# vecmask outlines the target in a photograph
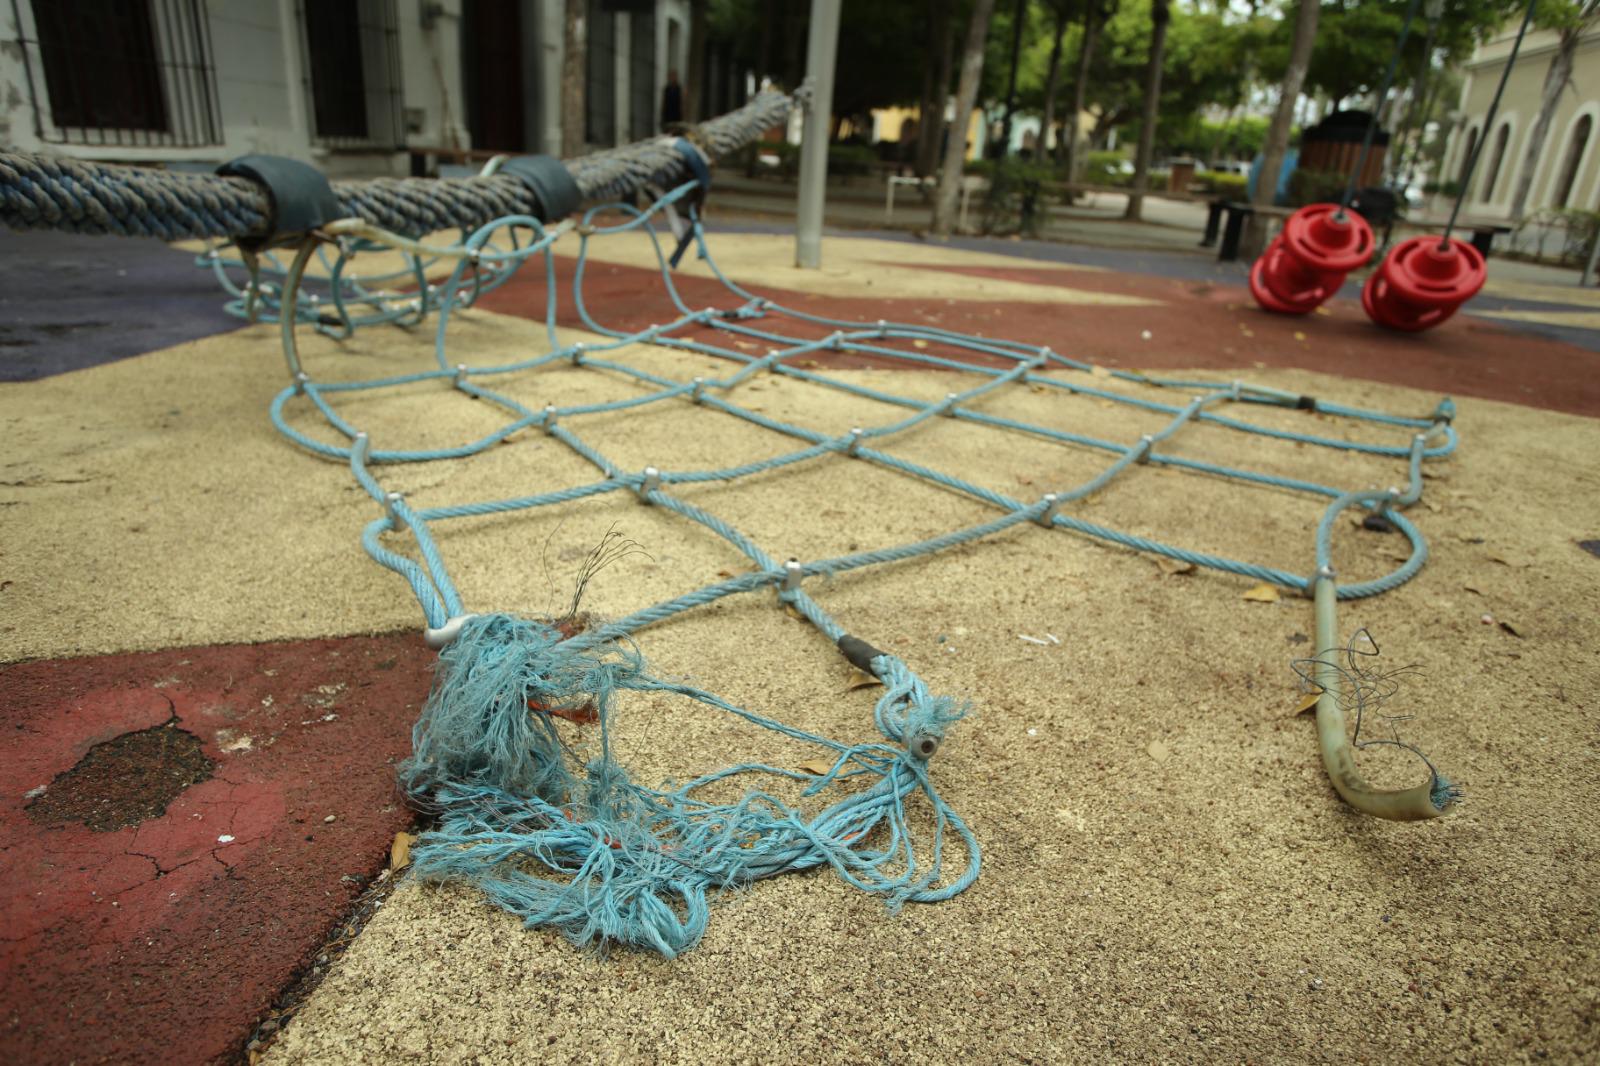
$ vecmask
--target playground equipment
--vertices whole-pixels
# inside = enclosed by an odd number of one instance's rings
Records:
[[[1402,512],[1423,495],[1422,463],[1454,451],[1453,404],[1413,417],[1353,408],[1257,385],[1106,370],[1043,347],[913,324],[847,322],[789,308],[741,287],[718,270],[694,201],[710,186],[704,160],[784,118],[790,99],[771,93],[681,139],[655,140],[556,169],[550,161],[522,161],[481,179],[319,184],[303,173],[277,179],[160,175],[0,153],[0,219],[13,226],[235,238],[250,280],[232,289],[238,313],[278,322],[290,382],[270,403],[272,423],[294,445],[343,465],[379,511],[361,538],[370,558],[406,580],[441,662],[401,778],[413,802],[436,818],[413,853],[417,877],[468,882],[529,923],[556,927],[580,944],[626,944],[675,956],[703,935],[712,893],[778,874],[824,866],[891,906],[948,899],[976,882],[982,864],[979,841],[935,786],[935,758],[967,704],[930,691],[909,664],[852,632],[817,600],[814,579],[931,555],[1011,529],[1066,531],[1274,585],[1315,597],[1317,716],[1322,757],[1338,793],[1355,808],[1393,820],[1438,817],[1459,793],[1430,763],[1426,780],[1407,790],[1375,790],[1359,777],[1354,754],[1366,741],[1345,722],[1364,707],[1341,662],[1335,603],[1388,591],[1415,576],[1428,556],[1424,537]],[[520,617],[503,606],[469,609],[452,581],[439,529],[459,519],[566,505],[625,492],[733,545],[751,569],[603,624]],[[651,675],[633,639],[648,626],[729,596],[765,592],[809,622],[847,661],[883,682],[870,714],[881,740],[832,740],[728,701],[702,687]],[[923,540],[820,559],[781,559],[732,524],[674,492],[674,486],[726,482],[818,462],[867,463],[983,503],[997,516]],[[1269,487],[1325,501],[1307,575],[1111,529],[1070,513],[1073,503],[1150,466]],[[820,750],[824,767],[743,763],[658,789],[635,783],[612,756],[613,710],[632,692],[678,696]],[[1085,482],[1026,500],[893,454],[883,444],[934,417],[1106,454],[1106,468]],[[685,404],[795,441],[791,451],[713,469],[618,466],[582,425],[591,415]],[[419,506],[384,485],[385,467],[471,458],[525,430],[540,431],[596,468],[595,481],[514,498]],[[451,316],[533,258],[544,261],[548,350],[508,363],[457,362],[447,345]],[[1406,475],[1398,487],[1362,491],[1202,460],[1163,445],[1199,422],[1323,456],[1357,453],[1396,460]],[[433,365],[405,375],[357,381],[323,379],[303,361],[296,336],[307,326],[338,336],[377,323],[415,323],[431,312],[437,319]],[[626,230],[649,234],[673,318],[640,330],[609,326],[583,298],[590,243]],[[440,404],[469,399],[503,413],[503,424],[479,439],[441,448],[373,437],[351,421],[350,395],[436,388]],[[823,432],[766,415],[740,402],[738,387],[759,375],[779,375],[881,403],[886,421]],[[987,410],[1012,385],[1164,416],[1165,427],[1132,440],[1105,440]],[[1334,524],[1351,509],[1383,515],[1410,544],[1407,560],[1379,578],[1339,584],[1332,563]],[[855,352],[964,375],[965,386],[929,403],[806,367],[804,358],[825,351]],[[580,367],[630,385],[616,401],[533,409],[494,384],[554,367]],[[1385,444],[1285,430],[1223,412],[1255,407],[1318,411],[1397,433]],[[638,344],[712,357],[730,365],[727,375],[677,378],[630,365],[621,353]],[[601,343],[560,343],[553,249],[577,242],[572,306]],[[673,282],[672,263],[692,247],[725,287],[724,307],[689,308]],[[407,269],[375,279],[356,275],[353,257],[379,247],[404,253]],[[645,210],[619,203],[566,218],[576,200],[663,189]],[[315,199],[331,213],[298,232],[283,229],[287,206]],[[677,251],[660,245],[655,220],[682,211]],[[766,782],[731,803],[712,794],[734,777]],[[443,283],[427,283],[429,261],[455,264]],[[1171,401],[1118,391],[1117,384],[1161,389]],[[225,275],[229,257],[212,252],[198,262]],[[425,235],[448,227],[466,234],[445,243]],[[326,278],[307,277],[315,257],[324,256]],[[394,293],[382,286],[408,277],[416,288]],[[597,558],[626,549],[608,539]]]
[[[1262,307],[1283,314],[1308,314],[1337,292],[1349,272],[1366,264],[1372,254],[1374,242],[1371,228],[1362,216],[1335,203],[1309,205],[1293,213],[1253,266],[1248,279],[1253,294]]]

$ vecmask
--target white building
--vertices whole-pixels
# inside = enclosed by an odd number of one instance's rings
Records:
[[[426,149],[482,149],[560,154],[564,0],[17,0],[0,6],[0,146],[85,158],[133,162],[215,163],[252,152],[301,158],[334,175],[406,173]],[[689,68],[689,0],[577,0],[587,4],[586,142],[593,147],[623,143],[656,133],[668,71]]]
[[[1558,39],[1554,31],[1530,30],[1518,55],[1491,131],[1483,130],[1488,108],[1509,56],[1518,23],[1513,21],[1491,40],[1478,48],[1466,66],[1457,124],[1448,141],[1440,177],[1458,183],[1468,180],[1466,169],[1475,146],[1488,136],[1467,190],[1466,207],[1469,214],[1482,217],[1506,217],[1524,161],[1530,128],[1538,115],[1544,79],[1555,54]],[[1546,209],[1600,210],[1600,36],[1600,25],[1595,25],[1579,41],[1570,84],[1562,93],[1542,149],[1537,158],[1525,214],[1531,216]]]

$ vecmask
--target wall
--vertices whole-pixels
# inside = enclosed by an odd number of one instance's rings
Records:
[[[1459,106],[1460,116],[1447,148],[1442,177],[1453,180],[1459,174],[1467,156],[1467,131],[1474,129],[1487,141],[1471,183],[1465,210],[1471,216],[1503,218],[1509,216],[1511,199],[1524,162],[1530,128],[1537,117],[1544,80],[1556,48],[1556,34],[1546,31],[1530,32],[1513,68],[1492,130],[1483,130],[1483,122],[1502,73],[1516,26],[1479,49],[1470,63]],[[1559,172],[1578,118],[1586,114],[1593,117],[1594,125],[1567,207],[1600,211],[1600,30],[1597,26],[1580,42],[1573,66],[1573,84],[1562,94],[1537,161],[1525,213],[1529,216],[1551,205]],[[1500,174],[1488,198],[1483,189],[1485,174],[1490,167],[1497,131],[1508,123],[1510,132]]]

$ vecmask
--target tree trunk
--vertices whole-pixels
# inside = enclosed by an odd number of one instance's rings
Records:
[[[920,105],[916,166],[916,174],[920,177],[930,176],[937,166],[940,142],[944,127],[944,114],[948,98],[951,69],[952,20],[948,0],[930,0],[930,47],[924,95]]]
[[[948,138],[934,208],[932,230],[936,238],[947,239],[954,223],[963,176],[963,164],[966,148],[966,132],[979,90],[984,58],[984,48],[993,12],[994,0],[975,0],[964,45],[954,120]]]
[[[1018,71],[1023,30],[1026,21],[1027,7],[1026,0],[1016,0],[1013,12],[1013,22],[1008,89],[997,154],[997,158],[1003,158],[1008,154],[1016,104]]]
[[[1056,29],[1050,54],[1044,91],[1042,120],[1037,155],[1040,160],[1053,159],[1054,152],[1050,143],[1055,119],[1055,98],[1060,74],[1060,58],[1067,19],[1065,12],[1058,9],[1056,13]]]
[[[1511,202],[1510,219],[1513,225],[1520,223],[1524,217],[1536,169],[1562,92],[1570,80],[1576,51],[1584,27],[1580,25],[1561,30],[1558,49],[1549,66],[1542,88],[1540,108],[1535,121],[1530,130],[1521,167],[1518,175]]]
[[[1076,181],[1081,167],[1081,154],[1079,150],[1081,115],[1086,106],[1088,81],[1093,52],[1097,44],[1100,26],[1098,3],[1094,0],[1085,3],[1084,28],[1079,50],[1072,109],[1065,122],[1064,137],[1064,157],[1068,182]]]
[[[563,41],[561,122],[562,128],[562,153],[564,158],[572,159],[584,154],[586,143],[585,85],[586,81],[586,16],[587,0],[566,0]]]
[[[1263,158],[1252,203],[1263,206],[1271,205],[1274,201],[1280,173],[1287,150],[1296,104],[1308,70],[1320,9],[1319,0],[1299,0],[1297,9],[1289,59],[1278,104],[1269,126],[1263,148]],[[1245,258],[1255,259],[1265,245],[1267,221],[1261,214],[1254,214],[1248,220],[1241,244],[1241,252]]]
[[[1141,132],[1136,154],[1133,183],[1124,216],[1128,220],[1141,220],[1143,199],[1148,187],[1148,175],[1159,113],[1160,97],[1165,40],[1170,15],[1169,0],[1152,0],[1153,28],[1146,77],[1144,106]]]

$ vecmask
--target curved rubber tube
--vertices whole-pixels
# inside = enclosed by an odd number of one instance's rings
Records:
[[[1315,586],[1316,631],[1318,667],[1315,680],[1323,689],[1316,706],[1316,720],[1323,763],[1335,790],[1352,808],[1377,817],[1399,821],[1415,821],[1436,818],[1444,814],[1452,802],[1448,788],[1434,772],[1426,783],[1404,790],[1379,790],[1368,784],[1360,774],[1355,763],[1355,750],[1347,733],[1345,715],[1339,705],[1340,677],[1331,658],[1338,647],[1336,612],[1337,593],[1334,580],[1319,576]],[[1435,804],[1435,794],[1444,795],[1442,803]]]

